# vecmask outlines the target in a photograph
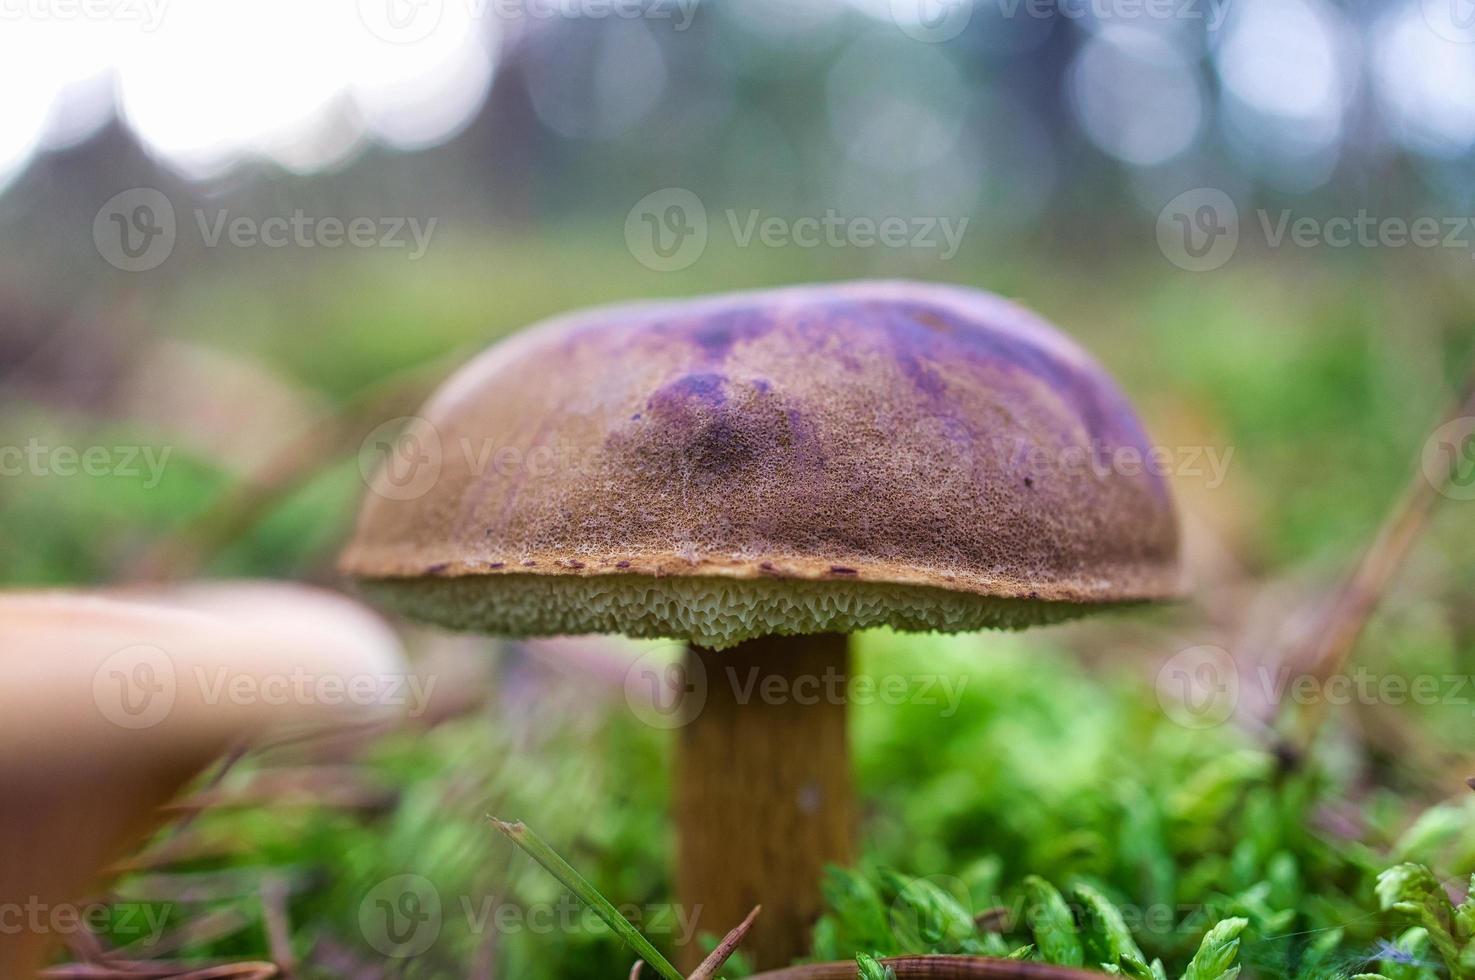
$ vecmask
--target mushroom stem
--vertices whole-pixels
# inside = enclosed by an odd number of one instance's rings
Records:
[[[783,966],[808,951],[810,929],[822,910],[821,881],[825,865],[852,861],[856,820],[846,726],[849,649],[846,635],[774,636],[751,640],[721,652],[691,646],[687,653],[688,678],[705,680],[705,700],[693,720],[681,730],[677,754],[674,800],[678,837],[677,891],[684,913],[695,917],[698,932],[721,933],[761,903],[765,910],[742,945],[744,954],[758,969]],[[689,971],[701,961],[701,950],[694,941],[681,950],[680,965]]]

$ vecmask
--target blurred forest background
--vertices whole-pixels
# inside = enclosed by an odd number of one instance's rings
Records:
[[[1171,458],[1194,594],[1166,611],[1012,635],[863,637],[863,671],[946,671],[968,682],[956,714],[919,704],[855,709],[867,861],[962,883],[977,912],[1033,874],[1097,882],[1120,903],[1178,910],[1142,946],[1179,963],[1217,914],[1251,918],[1240,957],[1257,976],[1307,971],[1317,941],[1338,976],[1379,959],[1407,924],[1377,906],[1372,875],[1399,859],[1425,862],[1446,882],[1475,871],[1475,817],[1463,779],[1475,773],[1475,682],[1424,705],[1386,699],[1333,707],[1314,760],[1285,775],[1256,672],[1302,642],[1406,485],[1417,479],[1475,360],[1475,35],[1466,0],[1107,0],[595,2],[109,0],[92,8],[32,0],[0,9],[0,448],[0,578],[9,586],[96,584],[188,575],[290,577],[339,585],[332,564],[364,490],[365,440],[473,352],[540,317],[589,304],[840,278],[890,276],[945,280],[1015,296],[1073,334],[1116,375]],[[118,892],[126,900],[177,904],[183,954],[246,958],[264,950],[259,878],[284,881],[297,956],[346,975],[625,976],[630,959],[605,932],[478,929],[462,912],[479,901],[554,902],[557,887],[488,833],[484,813],[525,818],[617,902],[667,902],[666,732],[643,725],[620,686],[631,659],[665,646],[589,640],[515,644],[406,628],[418,662],[447,696],[408,729],[362,749],[353,767],[268,754],[227,774],[227,805],[157,843]],[[1475,676],[1475,495],[1466,473],[1444,492],[1352,658],[1380,676]],[[445,916],[436,942],[413,958],[385,954],[357,917],[373,890],[407,873],[436,882]],[[1227,649],[1243,679],[1236,717],[1185,726],[1162,682],[1164,663],[1203,644]],[[212,897],[180,903],[168,884],[210,875]],[[906,241],[878,244],[864,222],[906,221]],[[805,238],[800,220],[829,217],[838,239]],[[963,228],[954,250],[922,228]],[[360,245],[343,241],[353,221],[370,222]],[[265,240],[295,219],[306,237]],[[1410,240],[1420,218],[1439,233]],[[743,233],[773,218],[773,236]]]

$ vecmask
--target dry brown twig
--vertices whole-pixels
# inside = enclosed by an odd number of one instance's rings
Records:
[[[162,540],[130,564],[121,577],[134,582],[170,581],[189,577],[218,550],[249,529],[289,493],[317,473],[342,458],[374,423],[411,413],[429,391],[466,353],[458,351],[386,377],[354,394],[346,402],[305,425],[299,434],[255,471],[239,481],[181,529]]]
[[[270,955],[284,977],[290,977],[296,972],[297,964],[291,945],[291,932],[287,904],[291,889],[286,879],[270,873],[261,880],[260,889],[264,923]]]
[[[269,980],[280,975],[275,965],[268,963],[243,963],[202,969],[178,976],[173,980]]]
[[[235,908],[220,908],[196,916],[162,936],[150,937],[119,948],[109,962],[114,965],[128,959],[143,963],[164,955],[172,955],[183,949],[199,946],[238,934],[250,926],[251,918],[245,911]]]
[[[974,956],[938,955],[918,955],[885,958],[878,961],[893,970],[898,980],[910,978],[931,978],[937,980],[980,978],[987,980],[1086,980],[1103,976],[1098,972],[1034,962]],[[752,975],[748,980],[855,980],[858,968],[853,960],[827,963],[801,965]]]
[[[687,980],[713,980],[721,968],[734,953],[751,928],[761,911],[762,905],[754,907],[741,923],[732,929],[689,976]]]
[[[368,778],[359,767],[306,765],[255,772],[239,786],[225,787],[218,782],[165,806],[168,812],[195,813],[206,810],[251,808],[269,805],[275,807],[308,806],[336,809],[382,811],[391,807],[398,795]]]
[[[1342,670],[1383,595],[1405,561],[1447,484],[1431,479],[1425,472],[1421,462],[1353,571],[1348,575],[1308,646],[1292,654],[1293,674],[1316,679],[1317,687]],[[1325,699],[1313,699],[1297,717],[1283,747],[1283,757],[1293,762],[1303,758],[1315,739],[1326,714]],[[1442,424],[1475,415],[1475,376],[1471,378],[1460,401]]]

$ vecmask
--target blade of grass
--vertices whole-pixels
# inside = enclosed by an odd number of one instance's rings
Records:
[[[495,827],[557,879],[577,897],[592,909],[611,929],[665,980],[685,980],[682,976],[638,930],[616,910],[614,906],[544,841],[520,821],[511,822],[489,817]]]

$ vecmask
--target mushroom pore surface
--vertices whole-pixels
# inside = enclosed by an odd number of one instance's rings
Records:
[[[905,281],[813,286],[595,310],[549,321],[490,348],[442,386],[386,457],[368,495],[342,567],[402,612],[449,626],[513,635],[595,632],[677,637],[720,648],[758,635],[849,630],[869,626],[951,631],[1052,621],[1102,606],[1168,597],[1178,588],[1176,517],[1144,432],[1119,388],[1077,344],[1019,305],[976,290]]]

